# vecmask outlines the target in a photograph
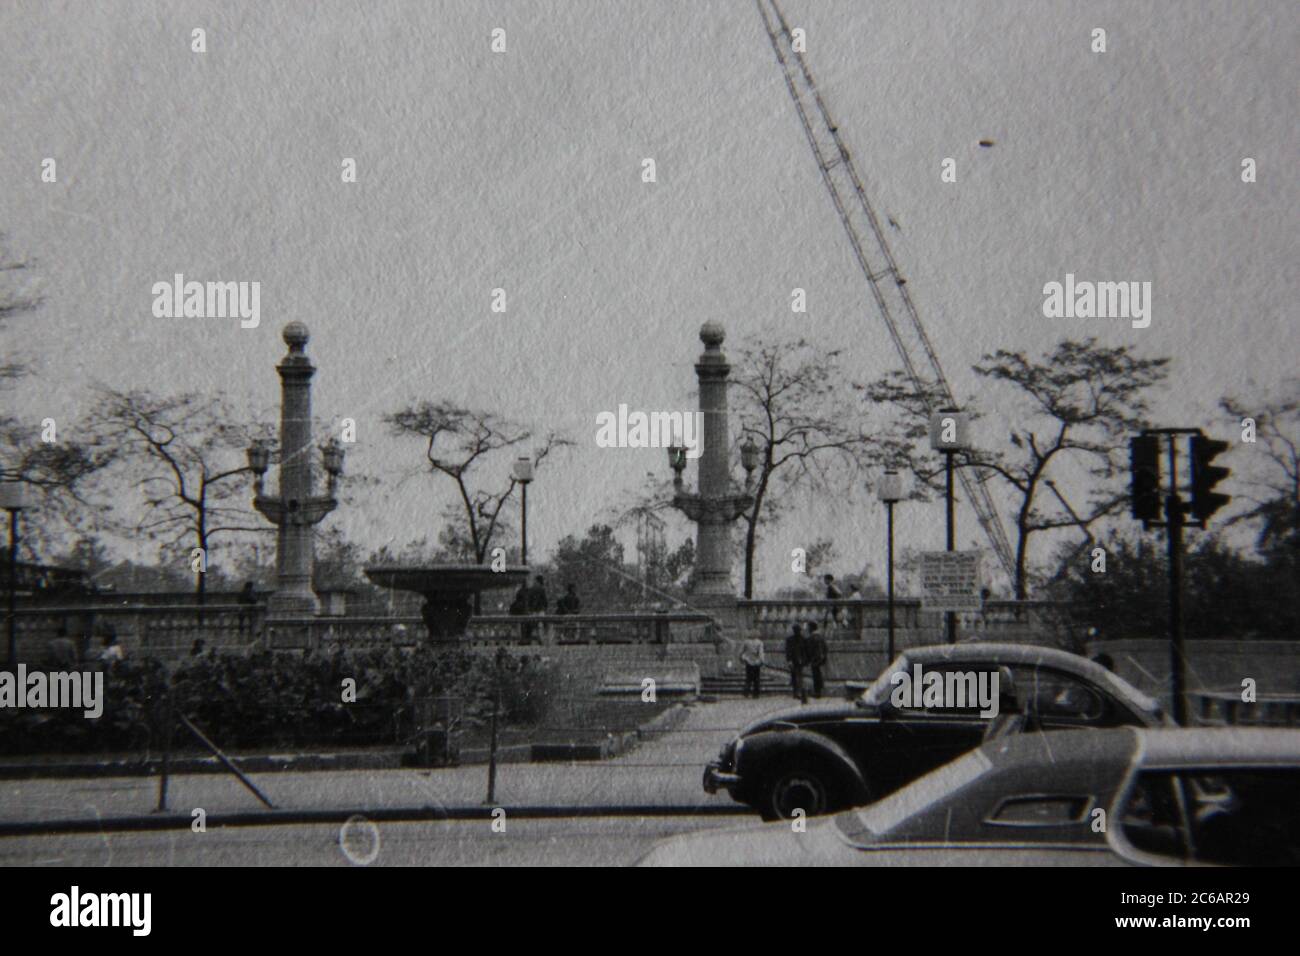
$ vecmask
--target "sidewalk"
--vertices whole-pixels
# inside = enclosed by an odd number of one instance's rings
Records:
[[[780,697],[690,704],[670,731],[645,733],[646,739],[623,755],[609,760],[566,763],[505,763],[497,766],[496,806],[620,806],[717,807],[734,805],[726,794],[706,795],[700,786],[703,766],[738,728],[763,714],[786,708],[792,703]],[[370,769],[250,774],[257,786],[282,810],[444,808],[482,805],[488,788],[486,765],[439,769]],[[91,820],[150,815],[157,804],[157,777],[89,777],[0,781],[0,822]],[[168,809],[187,816],[200,807],[210,816],[263,811],[262,805],[232,774],[175,774],[169,781]]]

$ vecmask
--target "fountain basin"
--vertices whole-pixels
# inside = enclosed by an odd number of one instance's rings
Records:
[[[464,636],[467,624],[473,613],[473,600],[476,595],[488,591],[517,588],[529,579],[529,567],[513,566],[496,572],[488,565],[460,565],[446,564],[417,566],[407,565],[381,565],[364,568],[365,574],[372,582],[381,587],[418,593],[426,599],[420,612],[432,641],[456,640]]]

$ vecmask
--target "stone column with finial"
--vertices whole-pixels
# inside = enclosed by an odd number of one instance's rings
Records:
[[[673,505],[698,524],[695,569],[688,589],[693,605],[702,608],[735,608],[737,599],[732,577],[733,549],[731,526],[752,504],[748,478],[744,490],[737,489],[731,477],[727,387],[730,366],[721,349],[726,333],[718,322],[710,321],[701,326],[699,336],[705,347],[695,366],[699,390],[699,404],[703,419],[703,445],[699,459],[698,493],[693,494],[682,491],[682,471],[685,466],[685,455],[679,452],[673,460],[675,491]]]
[[[281,332],[289,351],[277,367],[282,384],[279,489],[278,497],[267,497],[262,494],[262,478],[266,465],[257,468],[254,507],[278,528],[276,589],[268,600],[268,620],[278,620],[316,616],[320,607],[312,588],[314,556],[314,526],[338,506],[334,494],[336,478],[342,467],[342,452],[334,445],[324,450],[330,488],[326,496],[313,496],[311,380],[316,370],[304,351],[310,336],[305,324],[291,321]]]

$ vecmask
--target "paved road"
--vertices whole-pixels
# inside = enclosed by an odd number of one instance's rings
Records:
[[[672,731],[654,736],[623,756],[609,761],[556,764],[505,764],[498,768],[496,803],[502,806],[542,805],[711,807],[735,805],[725,794],[708,796],[700,788],[702,766],[737,728],[758,716],[789,705],[781,698],[692,705]],[[489,822],[382,823],[380,862],[413,864],[526,863],[630,863],[656,839],[673,833],[749,822],[748,818],[683,817],[667,818],[589,818],[578,820],[506,820],[506,833],[493,833]],[[181,831],[0,838],[0,864],[30,863],[123,865],[163,861],[179,864],[347,864],[337,824],[211,829],[203,834]],[[431,770],[344,771],[261,774],[255,780],[279,808],[298,809],[478,806],[487,794],[485,766]],[[87,778],[0,782],[0,821],[90,819],[147,814],[157,802],[157,781],[149,778]],[[171,778],[168,808],[185,814],[200,807],[209,815],[257,810],[261,804],[230,775],[197,774]],[[364,859],[371,832],[364,826],[352,828],[344,841],[362,847],[352,855]]]
[[[186,831],[0,838],[0,866],[127,866],[150,865],[187,866],[559,866],[566,865],[611,866],[631,865],[652,847],[655,840],[678,833],[749,823],[748,818],[679,817],[675,818],[602,818],[575,820],[505,820],[505,832],[494,832],[490,822],[395,823],[338,825],[213,828],[202,834]]]

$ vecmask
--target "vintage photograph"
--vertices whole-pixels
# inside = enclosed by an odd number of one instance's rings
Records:
[[[5,631],[0,656],[0,868],[158,867],[935,867],[1176,869],[1300,865],[1300,184],[1300,7],[1282,0],[400,0],[94,0],[0,1],[0,526]],[[53,874],[61,888],[37,922],[150,933],[149,899]],[[1225,876],[1219,897],[1165,911],[1109,891],[1094,916],[1249,926],[1251,908]]]

